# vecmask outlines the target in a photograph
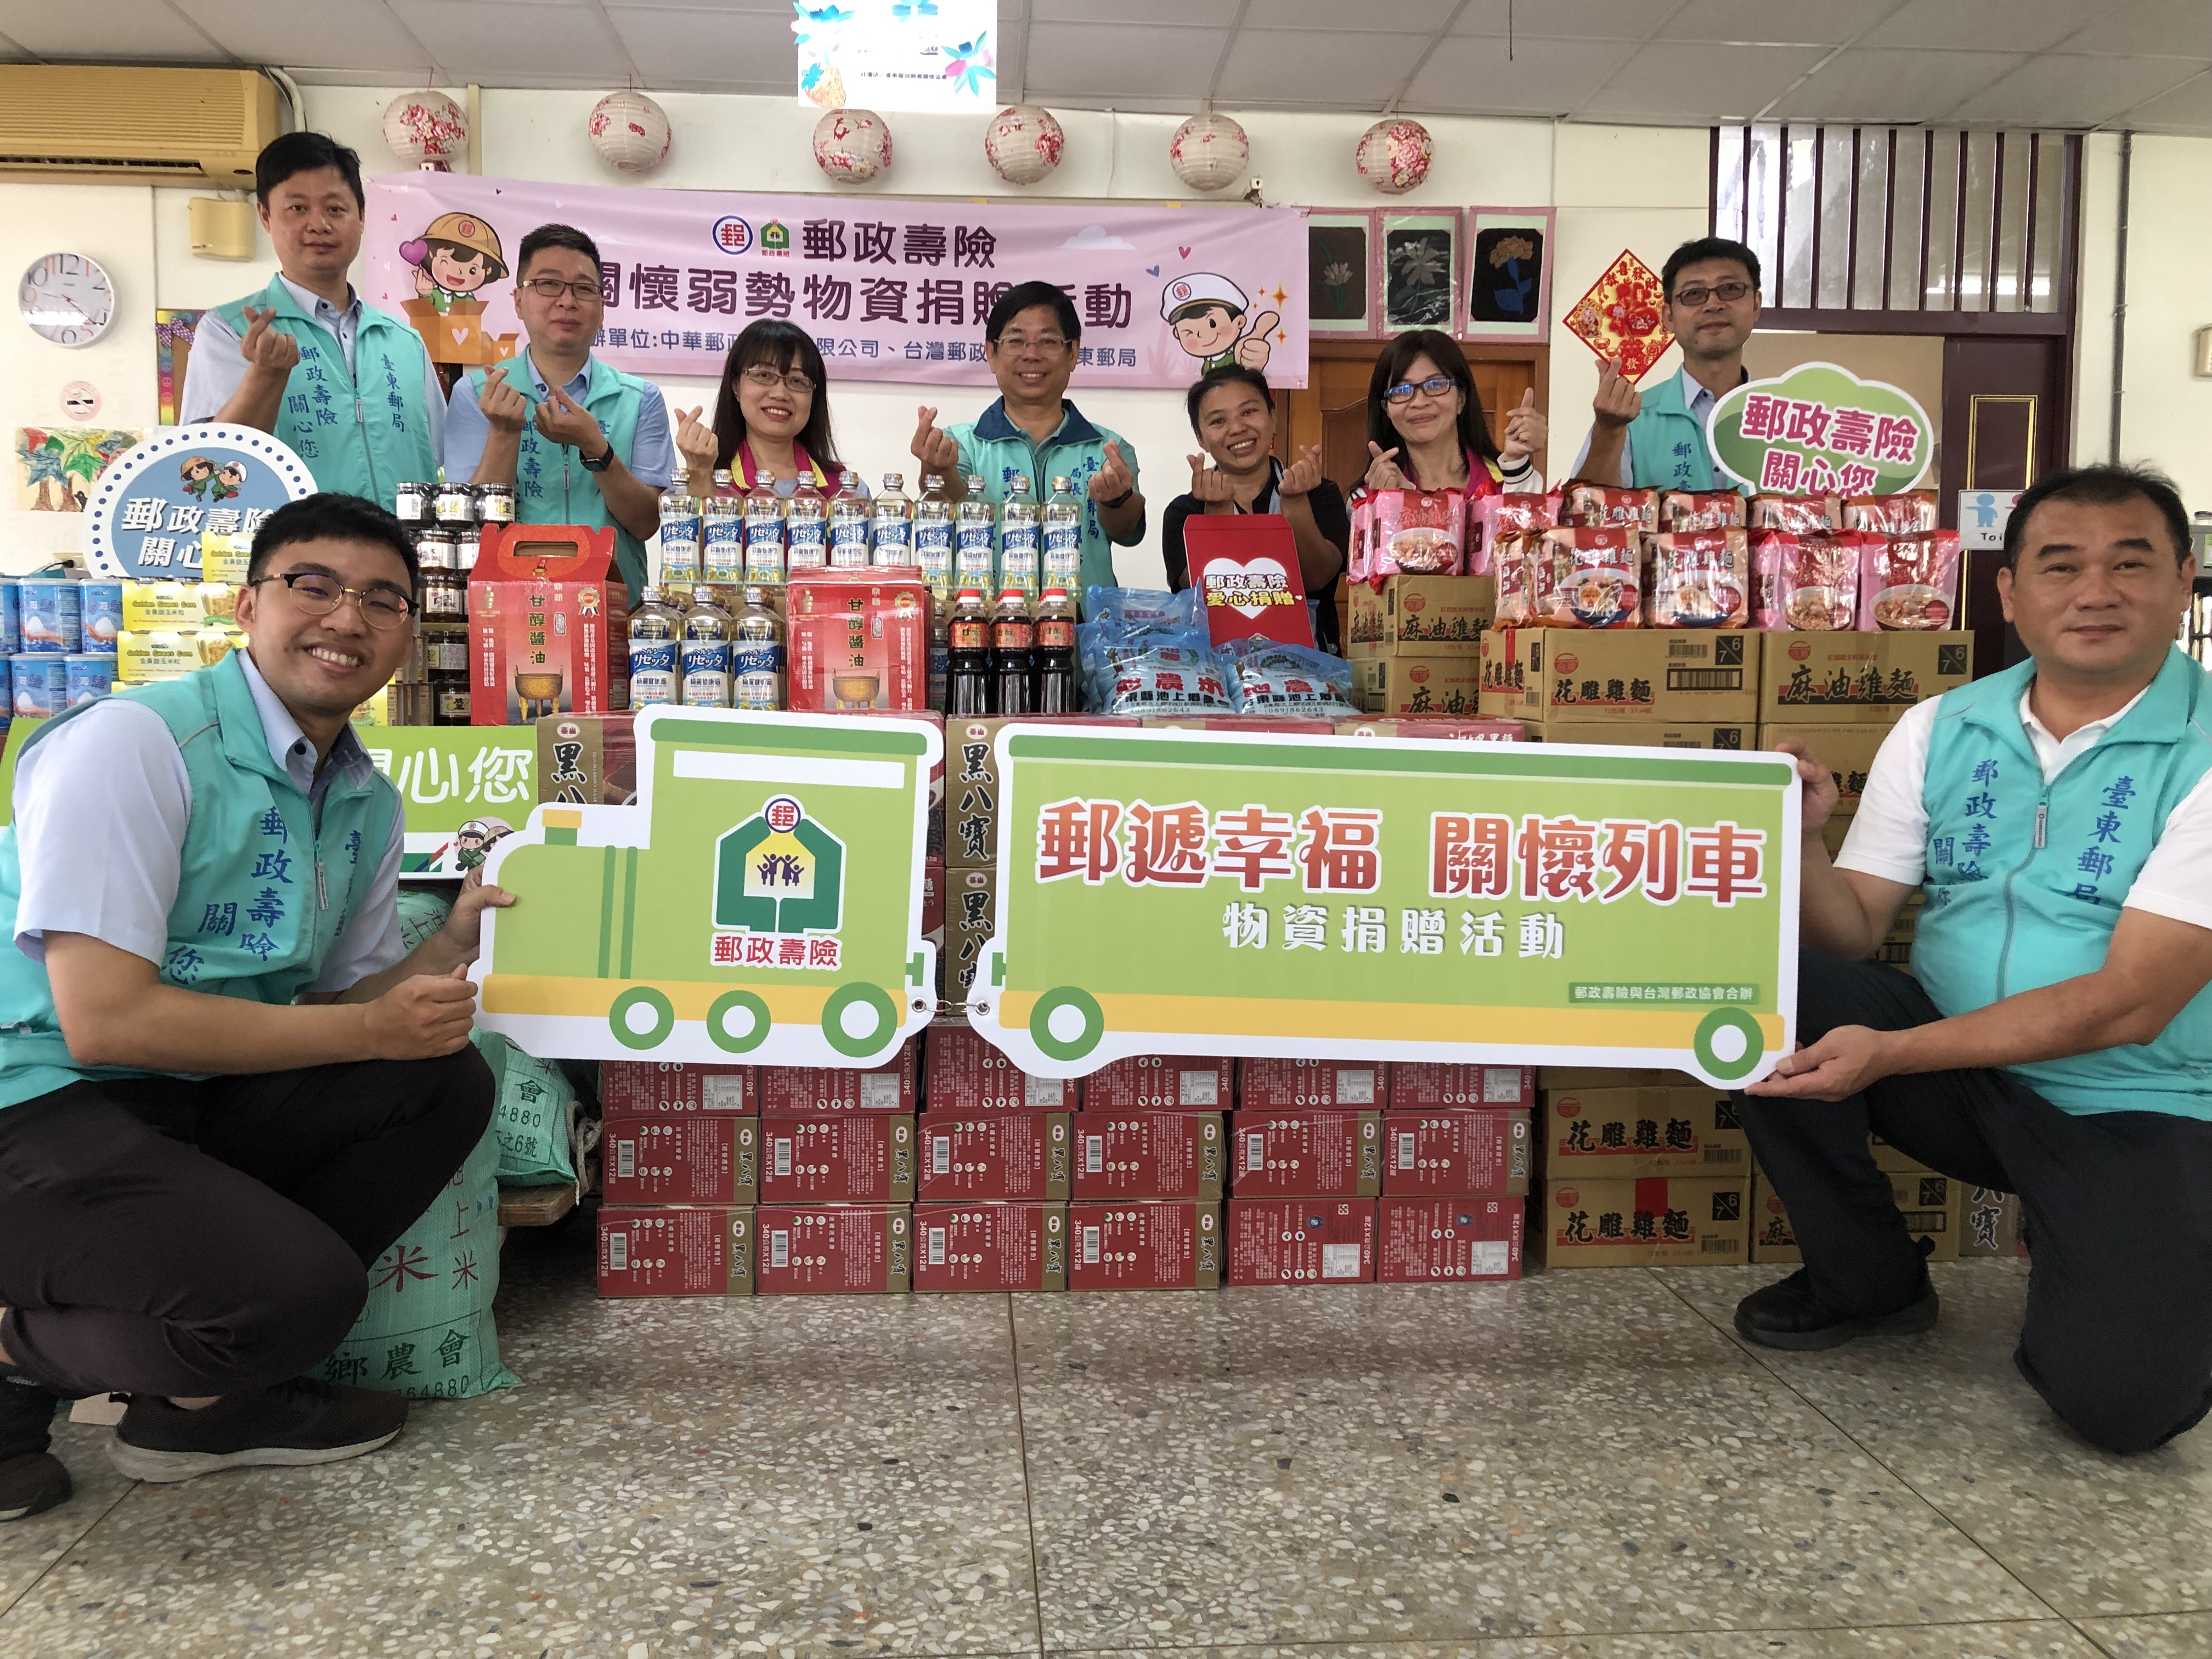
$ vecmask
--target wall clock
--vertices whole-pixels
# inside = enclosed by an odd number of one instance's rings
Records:
[[[114,319],[114,289],[104,268],[87,255],[55,252],[35,261],[25,272],[19,289],[19,309],[26,324],[42,338],[73,348],[91,343],[103,334]]]

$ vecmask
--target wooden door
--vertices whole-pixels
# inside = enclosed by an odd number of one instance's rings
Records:
[[[1942,523],[1954,526],[1960,491],[1972,489],[2020,490],[2063,463],[2063,386],[2065,339],[2054,336],[1953,336],[1945,340],[1940,466]],[[2019,662],[2026,653],[2002,617],[1995,576],[2003,562],[2002,552],[1984,550],[1964,555],[1965,624],[1974,635],[1974,670],[1978,678]]]

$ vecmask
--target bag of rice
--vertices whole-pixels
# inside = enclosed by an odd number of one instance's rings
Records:
[[[576,1179],[572,1149],[580,1105],[564,1071],[556,1063],[529,1055],[501,1034],[479,1030],[471,1038],[494,1073],[495,1089],[493,1127],[499,1146],[498,1178],[503,1183],[521,1186],[562,1185]]]

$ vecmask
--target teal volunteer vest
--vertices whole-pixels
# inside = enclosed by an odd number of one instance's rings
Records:
[[[248,330],[245,307],[276,310],[270,325],[295,337],[302,361],[291,371],[273,434],[301,456],[321,490],[356,495],[392,509],[400,482],[436,480],[440,460],[432,446],[425,397],[442,395],[426,387],[423,340],[405,321],[363,303],[356,337],[356,367],[350,372],[337,338],[301,309],[280,276],[260,294],[220,308],[218,313],[242,340]]]
[[[1739,487],[1716,469],[1708,448],[1705,423],[1690,412],[1682,398],[1680,373],[1643,394],[1639,413],[1630,424],[1627,435],[1633,483],[1636,487],[1702,491]]]
[[[2212,766],[2212,678],[2176,647],[2139,703],[2046,786],[2017,710],[2035,668],[2032,660],[1943,696],[1934,723],[1923,796],[1929,817],[1925,907],[1917,924],[1911,968],[1946,1017],[1964,1013],[2012,995],[2093,972],[2102,965],[2124,900],[2173,809]],[[2212,1121],[2212,987],[2197,995],[2153,1042],[2008,1067],[2053,1104],[2076,1114],[2146,1109]]]
[[[325,790],[320,814],[270,755],[264,725],[238,656],[178,680],[115,694],[152,708],[168,725],[185,759],[191,794],[177,897],[170,913],[161,980],[187,989],[278,1005],[289,1003],[317,977],[329,951],[373,882],[400,805],[397,790],[380,775],[357,786],[333,777]],[[0,1100],[3,1108],[88,1079],[144,1075],[138,1068],[85,1066],[72,1059],[61,1030],[46,968],[12,947],[21,889],[15,829],[0,828]],[[40,743],[88,703],[47,722],[25,746]]]
[[[579,452],[544,439],[530,422],[521,430],[516,475],[517,522],[582,526],[615,530],[618,572],[634,598],[647,583],[647,557],[644,545],[617,522],[606,506],[595,475],[583,466]],[[608,437],[615,454],[627,465],[632,455],[646,380],[614,369],[593,356],[583,403]],[[506,382],[534,404],[529,368],[517,361]],[[481,399],[488,371],[480,368],[469,372],[471,383]]]

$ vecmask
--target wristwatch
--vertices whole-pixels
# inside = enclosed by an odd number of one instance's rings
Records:
[[[581,457],[581,463],[586,470],[595,473],[605,471],[614,459],[611,441],[607,439],[607,447],[599,458]],[[605,435],[603,431],[600,434],[604,440]]]

